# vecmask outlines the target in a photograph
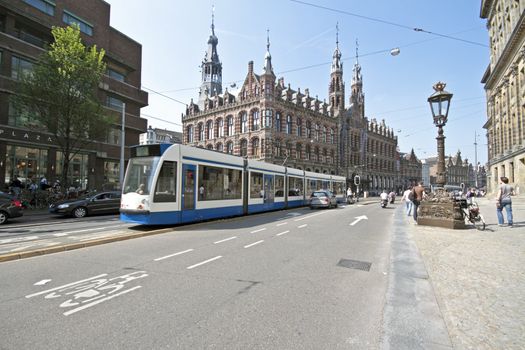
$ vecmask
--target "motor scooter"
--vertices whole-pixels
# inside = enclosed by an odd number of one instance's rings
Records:
[[[354,196],[352,194],[348,196],[347,197],[347,203],[350,204],[354,204],[355,202]]]
[[[381,200],[381,208],[386,208],[388,204],[388,199],[383,199],[385,200]]]

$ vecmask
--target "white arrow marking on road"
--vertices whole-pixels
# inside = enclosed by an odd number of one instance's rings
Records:
[[[365,215],[361,215],[363,216],[354,217],[357,219],[355,220],[351,223],[350,222],[350,226],[353,226],[359,222],[359,221],[364,220],[368,220],[367,216]]]
[[[47,290],[25,296],[25,298],[29,298],[57,290],[68,287],[73,285],[82,283],[88,281],[106,276],[108,275],[106,274],[102,274],[82,280],[67,284],[57,287]]]

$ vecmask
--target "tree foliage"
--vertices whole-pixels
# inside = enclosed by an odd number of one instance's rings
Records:
[[[67,186],[69,164],[76,154],[90,143],[105,136],[110,123],[109,118],[103,114],[103,108],[97,95],[98,87],[106,68],[103,58],[105,53],[103,49],[97,51],[96,45],[88,48],[82,43],[78,26],[52,27],[52,33],[54,41],[40,58],[31,73],[21,76],[18,94],[13,97],[17,110],[26,112],[30,117],[30,124],[44,129],[54,135],[58,147],[64,154],[62,173],[63,185]]]

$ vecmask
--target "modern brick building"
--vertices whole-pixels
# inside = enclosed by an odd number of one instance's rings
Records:
[[[113,115],[120,121],[123,103],[125,103],[125,135],[126,157],[129,157],[129,146],[138,144],[140,133],[146,132],[147,120],[140,118],[140,109],[148,104],[148,94],[141,90],[141,72],[142,48],[140,44],[110,26],[110,5],[103,0],[0,0],[0,186],[9,183],[14,175],[25,181],[36,181],[44,175],[50,181],[60,177],[62,154],[57,149],[52,136],[43,130],[36,130],[28,126],[23,115],[17,115],[10,101],[10,96],[15,93],[17,80],[21,73],[31,70],[37,59],[44,51],[45,46],[52,41],[51,30],[52,26],[66,26],[73,23],[79,24],[83,41],[88,46],[96,45],[105,50],[106,54],[104,59],[108,69],[99,88],[99,95],[107,113]],[[97,141],[81,151],[72,162],[69,173],[71,183],[82,188],[107,188],[118,187],[121,137],[120,125],[112,125],[105,139]]]
[[[343,66],[337,39],[329,78],[328,103],[311,94],[309,90],[292,89],[282,78],[276,79],[273,69],[269,38],[263,68],[259,74],[255,72],[253,61],[249,62],[245,80],[235,94],[226,89],[222,92],[222,66],[217,51],[218,39],[215,34],[212,20],[212,32],[208,41],[208,49],[202,64],[202,79],[198,102],[191,101],[183,118],[183,143],[277,164],[282,164],[299,169],[321,173],[342,175],[347,177],[349,185],[353,183],[354,176],[359,174],[361,181],[360,189],[369,191],[385,189],[395,189],[398,170],[396,166],[397,152],[397,138],[384,121],[369,120],[365,115],[365,106],[361,68],[357,59],[353,69],[349,109],[345,107],[345,86],[343,78]]]
[[[518,193],[522,192],[525,185],[525,0],[482,0],[480,17],[486,19],[490,46],[490,63],[481,80],[485,85],[487,104],[487,120],[484,127],[487,131],[488,151],[487,190],[493,193],[498,187],[499,177],[506,176],[513,185]]]

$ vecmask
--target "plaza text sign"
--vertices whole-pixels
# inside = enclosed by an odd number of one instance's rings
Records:
[[[6,127],[0,127],[0,139],[6,140],[32,142],[33,143],[50,145],[54,144],[54,138],[50,135],[39,132],[35,132],[30,130],[23,130],[14,128]]]

